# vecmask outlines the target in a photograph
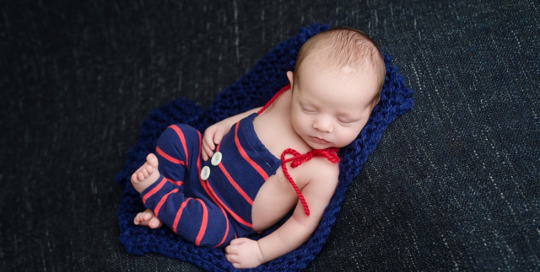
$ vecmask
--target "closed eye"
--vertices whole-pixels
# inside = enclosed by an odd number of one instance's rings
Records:
[[[302,106],[301,107],[302,111],[304,111],[306,113],[316,113],[316,110],[310,108],[306,108]]]
[[[357,120],[353,120],[338,118],[338,120],[337,118],[338,122],[344,125],[347,125],[352,124],[356,122],[357,122]]]

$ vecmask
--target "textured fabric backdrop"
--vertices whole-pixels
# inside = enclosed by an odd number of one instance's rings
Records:
[[[147,1],[94,0],[78,2],[63,0],[17,1],[0,1],[0,91],[4,96],[0,104],[0,268],[9,271],[200,271],[192,265],[159,255],[130,256],[118,241],[119,232],[116,215],[121,193],[113,178],[123,168],[127,150],[136,143],[141,121],[154,109],[179,97],[186,97],[206,107],[218,93],[248,71],[263,54],[304,27],[316,22],[355,27],[366,31],[389,53],[415,95],[415,108],[391,124],[348,191],[335,225],[322,251],[308,267],[306,271],[439,270],[497,270],[524,271],[540,270],[540,200],[539,123],[540,71],[538,47],[540,43],[540,6],[538,1],[450,0],[372,1],[255,1],[239,0],[222,3],[217,1]]]

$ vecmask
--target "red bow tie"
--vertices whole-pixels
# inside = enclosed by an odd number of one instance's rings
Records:
[[[286,163],[291,162],[291,167],[295,168],[314,157],[322,157],[333,163],[337,163],[341,160],[337,155],[338,148],[316,149],[310,151],[304,154],[301,154],[294,149],[288,148],[281,155],[281,165],[285,176],[293,187],[301,202],[304,208],[305,214],[309,216],[310,212],[307,203],[304,198],[294,181],[288,172],[286,165]],[[284,157],[289,154],[294,156],[287,159]]]

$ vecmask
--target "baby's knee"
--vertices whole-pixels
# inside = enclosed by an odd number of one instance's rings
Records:
[[[189,146],[190,147],[194,144],[191,142],[199,142],[198,131],[192,127],[188,125],[182,124],[175,124],[170,126],[164,131],[160,137],[157,142],[157,147],[165,152],[169,151],[170,152],[176,154],[182,154],[182,157],[186,157],[185,156]]]

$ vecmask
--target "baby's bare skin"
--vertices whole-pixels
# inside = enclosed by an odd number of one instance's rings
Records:
[[[140,193],[145,189],[152,184],[159,178],[160,174],[158,170],[158,162],[157,157],[153,154],[149,154],[146,159],[146,162],[133,174],[131,178],[131,182],[135,189]],[[150,209],[149,209],[137,214],[134,220],[134,224],[137,225],[147,226],[153,229],[161,227],[163,224],[154,214]]]
[[[151,229],[155,229],[160,227],[164,224],[154,215],[153,210],[147,209],[146,210],[142,212],[137,214],[137,215],[134,219],[134,224],[137,225],[147,226],[151,228]]]
[[[146,160],[146,161],[131,177],[131,182],[135,189],[140,193],[155,182],[159,178],[160,174],[158,170],[158,161],[157,157],[153,154],[148,154]]]

